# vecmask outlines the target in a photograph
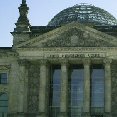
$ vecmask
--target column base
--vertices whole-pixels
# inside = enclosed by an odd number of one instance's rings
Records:
[[[17,113],[8,113],[8,115],[6,116],[11,117],[16,117],[17,115]]]
[[[8,117],[36,117],[37,114],[35,113],[28,113],[18,112],[16,113],[8,113]]]
[[[82,115],[82,117],[90,117],[90,112],[83,112]]]
[[[68,117],[68,113],[66,112],[60,112],[59,117]]]
[[[48,117],[46,113],[44,112],[39,112],[39,114],[35,117]]]
[[[22,112],[18,112],[16,113],[8,113],[8,117],[25,117],[26,115],[26,114]]]
[[[104,115],[104,117],[112,117],[112,114],[109,112],[105,112]]]

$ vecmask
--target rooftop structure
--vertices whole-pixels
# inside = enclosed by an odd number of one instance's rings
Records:
[[[111,14],[104,10],[100,8],[96,7],[92,5],[82,4],[78,5],[76,5],[63,10],[59,13],[49,22],[48,26],[57,26],[66,24],[74,21],[78,21],[80,23],[85,23],[95,25],[117,25],[117,21]]]

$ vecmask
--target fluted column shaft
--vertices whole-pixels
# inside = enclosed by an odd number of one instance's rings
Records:
[[[19,62],[20,73],[21,77],[20,75],[20,80],[19,93],[19,99],[18,103],[19,101],[18,110],[20,112],[24,112],[24,96],[26,92],[23,90],[25,90],[24,85],[25,87],[24,81],[25,83],[25,71],[26,73],[25,68],[25,62],[27,61],[21,60]]]
[[[111,111],[111,65],[110,67],[111,60],[106,60],[104,61],[105,65],[105,111],[106,113],[110,113]]]
[[[84,116],[85,114],[88,115],[90,111],[90,60],[85,60],[83,61],[84,63],[84,97],[83,104],[83,108]]]
[[[47,66],[46,61],[42,60],[41,59],[40,66],[40,77],[39,82],[40,80],[39,87],[39,117],[46,117],[47,108],[45,107],[47,107],[46,100],[46,96],[47,82]]]
[[[61,91],[60,104],[60,117],[67,117],[67,113],[68,109],[67,111],[68,105],[68,99],[67,101],[68,97],[68,74],[67,61],[62,61],[61,66]]]

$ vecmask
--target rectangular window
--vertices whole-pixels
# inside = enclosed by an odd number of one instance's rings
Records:
[[[91,72],[91,110],[94,114],[96,112],[103,113],[104,105],[104,70],[103,65],[97,64],[96,65],[92,65]]]
[[[59,116],[60,108],[60,98],[61,84],[60,86],[61,82],[61,66],[59,65],[55,65],[51,67],[51,74],[50,89],[50,103],[49,101],[50,105],[49,103],[50,107],[50,117],[58,117]]]
[[[83,86],[84,82],[83,84],[84,80],[84,70],[83,65],[73,65],[70,67],[70,71],[69,84],[69,90],[70,88],[69,93],[69,99],[70,97],[69,102],[69,109],[70,109],[69,113],[70,117],[76,117],[80,116],[83,104]]]
[[[0,73],[0,84],[7,84],[8,77],[7,79],[7,73]]]
[[[8,107],[8,98],[7,94],[3,93],[4,94],[0,94],[0,117],[7,117]]]

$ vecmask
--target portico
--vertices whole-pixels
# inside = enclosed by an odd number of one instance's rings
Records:
[[[26,0],[22,0],[22,4],[19,8],[19,17],[17,22],[16,27],[12,33],[13,37],[13,46],[0,48],[0,116],[7,117],[75,117],[117,117],[117,20],[110,14],[106,11],[97,7],[91,5],[83,4],[74,6],[66,9],[61,12],[57,15],[49,22],[47,26],[31,26],[27,17],[28,9],[29,9],[27,5]]]
[[[85,52],[83,52],[79,54],[79,52],[72,52],[72,57],[70,53],[66,53],[64,49],[64,52],[63,50],[59,53],[53,52],[46,50],[46,49],[42,51],[38,51],[44,55],[39,57],[38,61],[35,56],[34,59],[27,59],[27,57],[25,57],[26,61],[28,61],[28,65],[30,66],[34,65],[39,71],[39,85],[38,94],[37,96],[39,101],[37,105],[38,107],[37,113],[38,112],[37,116],[42,117],[48,117],[48,115],[51,117],[59,117],[70,117],[81,116],[86,117],[90,117],[95,114],[105,116],[106,113],[111,114],[111,96],[106,96],[109,95],[109,90],[111,95],[111,68],[110,70],[112,58],[107,58],[106,53],[106,51],[110,51],[105,49],[104,48],[103,52],[99,53],[99,50],[95,48],[94,50],[91,50],[85,54]],[[99,105],[90,107],[92,103],[98,103],[93,101],[98,100],[90,96],[93,95],[92,90],[96,90],[92,86],[93,70],[95,71],[96,68],[99,73],[104,73],[104,84],[102,80],[96,84],[100,83],[99,85],[104,88],[104,92],[100,92],[100,99],[103,101],[104,105],[99,107]],[[95,55],[96,50],[99,56],[93,57],[81,57],[84,56],[91,55]],[[31,74],[35,74],[37,72],[30,70]],[[24,51],[20,53],[22,53],[22,58],[25,54],[25,52]],[[77,48],[78,51],[81,51],[81,48]],[[103,75],[99,77],[103,79]],[[74,87],[76,87],[76,91],[74,91]],[[74,105],[74,100],[77,105]],[[78,95],[76,97],[72,96],[74,95]],[[108,87],[108,90],[106,90],[106,87]],[[30,55],[30,50],[28,55]],[[103,96],[104,94],[104,100],[103,98],[102,94]],[[29,86],[33,83],[27,85],[29,85]],[[78,88],[80,85],[80,89]],[[75,110],[77,110],[76,114]],[[97,94],[94,95],[98,95],[98,92]],[[102,70],[102,72],[99,71]],[[76,82],[76,84],[73,83]],[[99,86],[96,87],[99,88]],[[81,56],[78,55],[83,55]],[[71,80],[74,79],[73,81]],[[82,99],[80,98],[83,97]],[[74,115],[72,114],[75,113]]]

